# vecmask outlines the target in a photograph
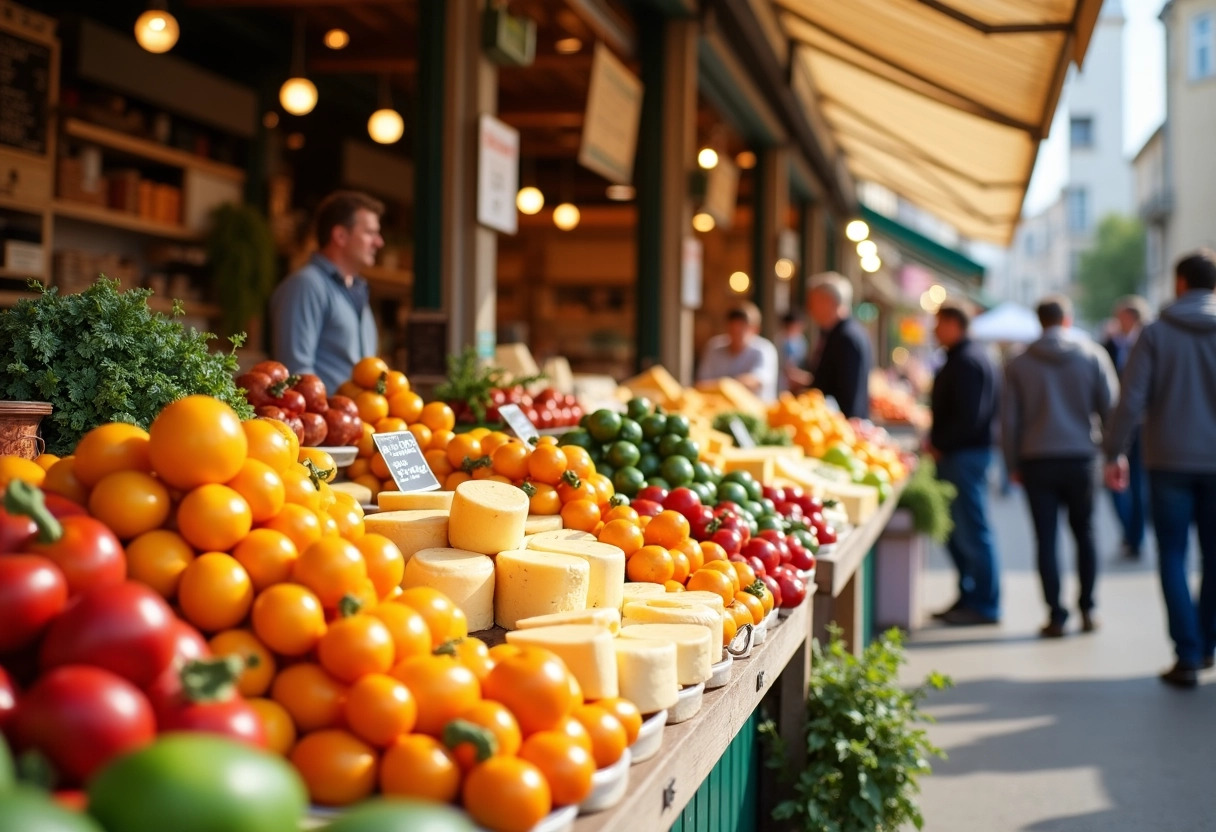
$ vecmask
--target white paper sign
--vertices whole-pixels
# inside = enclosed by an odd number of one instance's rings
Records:
[[[698,309],[702,306],[703,256],[703,249],[700,241],[692,237],[683,239],[681,266],[681,302],[684,307],[690,309]]]
[[[708,172],[706,195],[703,209],[713,217],[718,227],[728,229],[732,227],[735,214],[739,176],[739,170],[730,160],[720,157],[718,164]]]
[[[640,80],[602,44],[597,43],[593,62],[578,163],[617,184],[631,185],[642,102],[643,86]]]
[[[479,147],[477,217],[480,224],[513,236],[517,230],[517,211],[515,199],[518,188],[519,158],[519,136],[518,131],[490,115],[482,114],[479,120]]]

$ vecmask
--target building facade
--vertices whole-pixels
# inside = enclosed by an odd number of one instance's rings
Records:
[[[1173,206],[1173,185],[1169,179],[1166,161],[1165,128],[1164,124],[1152,134],[1133,159],[1138,213],[1145,227],[1146,241],[1146,297],[1155,308],[1168,301],[1173,289],[1170,273],[1170,255],[1167,242],[1169,221]]]

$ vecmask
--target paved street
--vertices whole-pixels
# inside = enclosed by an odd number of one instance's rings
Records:
[[[1046,617],[1034,564],[1033,536],[1021,491],[992,502],[1003,569],[1004,623],[998,628],[944,628],[931,623],[911,640],[905,678],[909,684],[935,669],[954,677],[955,688],[932,696],[928,709],[938,720],[929,734],[949,755],[924,782],[922,803],[928,832],[1198,832],[1216,829],[1216,675],[1211,672],[1197,691],[1177,691],[1160,684],[1155,675],[1173,662],[1150,546],[1145,563],[1131,566],[1116,562],[1116,523],[1106,498],[1098,521],[1102,567],[1097,594],[1101,632],[1046,642],[1036,636]],[[943,551],[932,556],[925,601],[931,610],[953,601],[953,576]],[[1076,587],[1071,543],[1062,551],[1074,579],[1065,583],[1065,596],[1075,604]],[[1075,611],[1069,629],[1080,627]]]

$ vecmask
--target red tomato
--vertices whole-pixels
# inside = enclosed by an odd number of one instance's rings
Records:
[[[267,390],[273,383],[269,376],[263,373],[250,371],[239,376],[235,380],[236,385],[244,390],[247,401],[255,408],[272,405],[272,397]]]
[[[254,373],[262,373],[269,377],[270,381],[275,384],[286,381],[290,374],[288,368],[280,362],[271,360],[267,360],[259,362],[252,367],[249,372]]]
[[[797,607],[805,599],[807,591],[805,583],[790,567],[782,566],[773,572],[780,589],[780,595],[773,594],[781,599],[779,606],[787,608]]]
[[[664,510],[660,502],[639,499],[635,499],[630,502],[630,506],[641,516],[656,517]]]
[[[780,552],[777,546],[769,540],[758,537],[748,541],[742,550],[742,554],[748,558],[756,557],[764,565],[765,573],[772,574],[775,568],[782,564]]]
[[[102,587],[83,593],[48,629],[41,648],[40,663],[44,670],[64,665],[85,664],[105,668],[143,688],[155,681],[172,662],[177,644],[174,613],[157,593],[145,585],[134,582],[123,582],[113,586]]]
[[[142,747],[155,739],[156,726],[152,709],[146,697],[126,680],[104,669],[77,665],[56,668],[45,675],[22,697],[8,729],[18,752],[36,748],[45,755],[69,784],[81,783],[116,755]]]
[[[679,487],[672,490],[663,502],[664,509],[675,511],[683,515],[691,522],[701,515],[702,504],[699,495],[687,487]]]
[[[0,732],[2,732],[8,719],[13,713],[16,707],[17,699],[17,686],[3,666],[0,666]]]
[[[324,414],[328,409],[327,392],[323,381],[314,374],[301,374],[293,389],[301,393],[305,400],[307,411],[318,414]]]
[[[782,607],[783,597],[780,585],[776,577],[772,575],[762,575],[760,578],[773,596],[775,607]]]
[[[74,596],[85,590],[121,583],[126,577],[126,561],[124,551],[118,539],[109,528],[96,519],[85,516],[69,516],[58,519],[62,534],[51,542],[43,542],[41,536],[28,546],[30,553],[43,555],[55,562],[63,572],[67,582],[70,596]]]
[[[654,502],[660,504],[664,503],[668,495],[668,490],[658,486],[647,486],[639,490],[635,500],[641,500]]]
[[[236,685],[244,666],[244,659],[237,654],[217,659],[194,659],[173,671],[162,675],[147,693],[156,717],[159,732],[180,731],[194,731],[218,734],[262,748],[266,747],[266,734],[261,718],[245,699],[237,694]]]
[[[67,583],[62,571],[49,559],[34,555],[10,555],[0,557],[0,653],[5,653],[29,645],[64,608],[68,599]]]
[[[710,539],[721,546],[728,554],[736,554],[741,552],[743,541],[742,534],[736,529],[730,528],[720,528],[712,534]]]

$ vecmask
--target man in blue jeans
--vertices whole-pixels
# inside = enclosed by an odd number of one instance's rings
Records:
[[[1216,293],[1216,252],[1203,250],[1180,259],[1175,268],[1177,300],[1140,334],[1125,369],[1120,400],[1104,442],[1107,483],[1113,489],[1127,488],[1129,476],[1125,453],[1137,424],[1143,419],[1141,434],[1144,463],[1149,475],[1151,512],[1158,546],[1159,572],[1167,612],[1169,632],[1176,649],[1176,664],[1160,676],[1165,683],[1183,688],[1195,688],[1199,669],[1212,668],[1216,644]],[[1196,604],[1188,584],[1187,559],[1191,524],[1197,526],[1203,574],[1202,587]]]
[[[954,485],[958,493],[950,508],[954,526],[947,547],[959,575],[959,596],[955,604],[934,616],[951,625],[998,624],[1000,615],[999,566],[987,514],[987,472],[992,460],[995,422],[999,404],[999,381],[996,369],[983,349],[968,338],[970,316],[964,305],[944,304],[937,314],[936,338],[948,355],[935,379],[931,401],[933,421],[928,449],[937,462],[937,477]]]
[[[1147,506],[1147,482],[1143,467],[1139,429],[1133,432],[1126,454],[1129,465],[1129,487],[1123,491],[1110,491],[1111,497],[1123,534],[1121,554],[1125,560],[1139,560],[1145,533]],[[1116,304],[1114,312],[1115,328],[1102,342],[1117,371],[1122,375],[1138,336],[1150,319],[1149,305],[1143,298],[1133,295],[1121,298]]]

